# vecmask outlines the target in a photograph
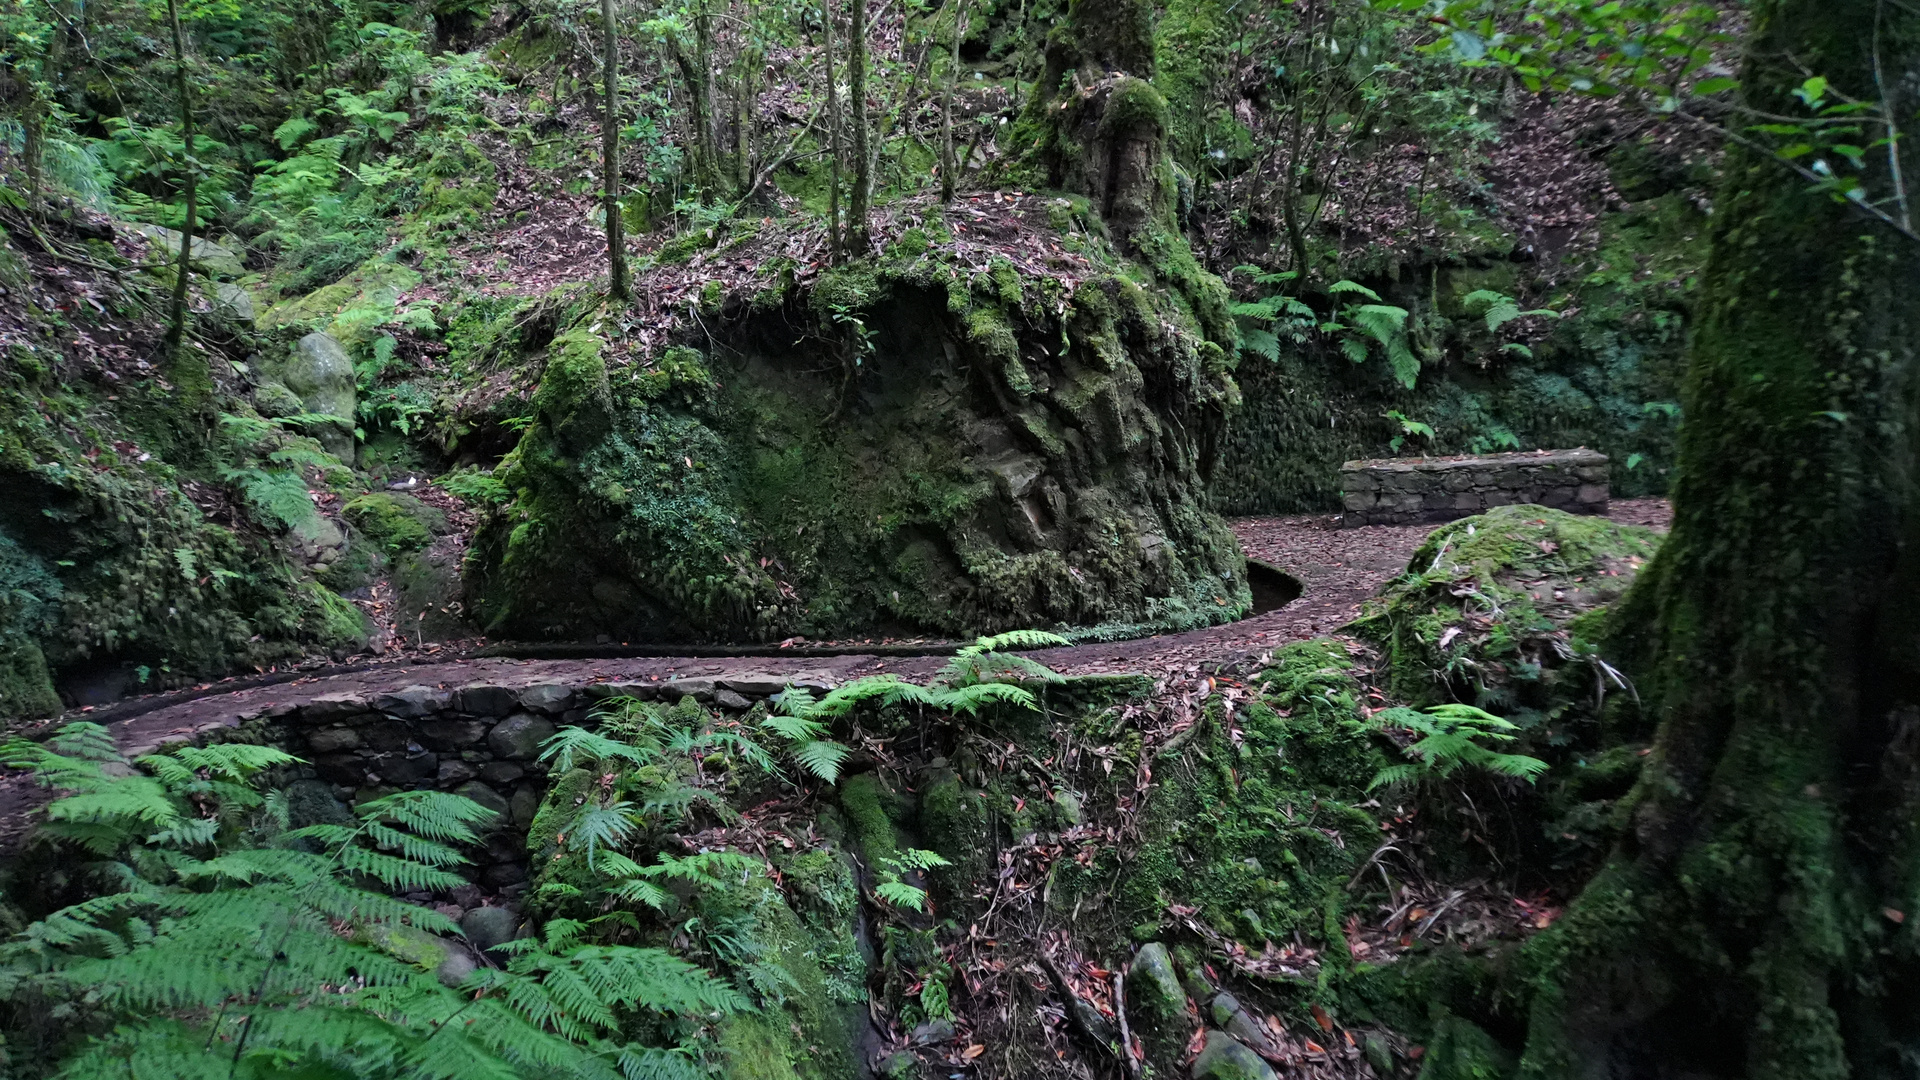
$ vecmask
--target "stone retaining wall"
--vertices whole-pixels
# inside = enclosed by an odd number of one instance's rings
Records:
[[[517,898],[530,874],[524,837],[545,791],[547,767],[536,760],[542,743],[561,726],[587,723],[594,704],[619,695],[672,702],[686,695],[721,710],[743,712],[791,683],[824,693],[832,681],[805,675],[742,674],[730,677],[588,684],[552,682],[513,687],[477,683],[452,687],[420,685],[370,695],[328,694],[294,705],[278,705],[240,715],[241,726],[223,737],[277,745],[309,762],[295,768],[289,792],[301,824],[343,814],[346,806],[402,789],[434,789],[460,793],[500,813],[502,821],[473,865],[475,883],[508,900]]]
[[[1346,462],[1341,472],[1344,507],[1343,526],[1441,522],[1476,514],[1493,507],[1512,504],[1537,504],[1575,513],[1600,514],[1607,511],[1609,496],[1609,458],[1597,452],[1583,448],[1476,456],[1360,460]]]

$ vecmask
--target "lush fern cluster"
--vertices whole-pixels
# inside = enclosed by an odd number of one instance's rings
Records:
[[[0,762],[29,770],[64,793],[48,809],[41,836],[91,856],[99,895],[41,918],[0,949],[0,997],[39,1016],[43,1042],[13,1060],[23,1076],[166,1078],[299,1076],[332,1078],[639,1077],[694,1075],[694,1061],[685,1051],[638,1045],[624,1036],[637,1016],[681,1017],[694,1026],[749,1005],[733,987],[664,950],[585,942],[576,923],[551,922],[541,937],[513,943],[506,968],[481,967],[456,987],[367,943],[381,927],[457,935],[459,929],[441,914],[394,899],[392,892],[451,888],[463,880],[453,871],[492,813],[465,798],[436,792],[403,792],[363,804],[356,823],[289,828],[286,799],[260,790],[261,771],[294,762],[281,751],[247,744],[178,749],[129,763],[119,758],[103,728],[75,723],[45,745],[17,740],[0,747]]]

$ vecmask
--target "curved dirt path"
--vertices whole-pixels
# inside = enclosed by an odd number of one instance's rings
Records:
[[[445,688],[477,683],[513,688],[560,681],[577,685],[616,681],[689,681],[688,687],[797,681],[828,685],[880,672],[923,677],[945,662],[942,656],[887,656],[855,653],[834,656],[646,657],[527,660],[503,658],[428,659],[316,670],[256,686],[243,679],[198,689],[198,696],[160,695],[72,713],[37,725],[41,731],[78,718],[107,723],[125,753],[147,753],[163,743],[337,694],[366,695],[418,685]],[[1083,644],[1025,654],[1065,674],[1140,672],[1155,674],[1229,665],[1292,642],[1336,631],[1357,615],[1361,603],[1397,574],[1434,525],[1338,528],[1336,517],[1308,516],[1243,518],[1232,523],[1248,556],[1285,569],[1303,583],[1302,596],[1283,607],[1229,624],[1120,642]],[[25,825],[25,812],[41,800],[22,773],[0,774],[0,851]],[[1665,500],[1617,500],[1608,514],[1613,520],[1665,529],[1669,515]]]

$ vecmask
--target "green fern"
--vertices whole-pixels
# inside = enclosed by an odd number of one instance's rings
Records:
[[[516,944],[505,970],[481,969],[454,990],[433,975],[342,933],[340,928],[408,925],[437,935],[460,933],[446,916],[389,896],[389,892],[450,888],[466,880],[456,872],[493,812],[459,796],[428,791],[398,793],[362,804],[356,822],[285,830],[286,802],[257,789],[261,771],[295,760],[275,749],[239,744],[177,749],[126,763],[99,726],[76,723],[43,745],[15,739],[0,747],[0,759],[66,792],[45,809],[41,842],[79,841],[110,865],[107,893],[56,911],[0,946],[0,993],[77,1033],[56,1067],[62,1078],[304,1075],[398,1078],[686,1076],[693,1058],[686,1048],[624,1045],[621,1018],[636,1012],[706,1021],[750,1006],[731,984],[664,950],[582,942],[576,926],[555,919],[540,940]],[[710,860],[687,868],[670,864],[659,875],[716,871],[736,864]]]
[[[1547,763],[1531,756],[1502,753],[1489,749],[1475,739],[1499,743],[1514,741],[1515,724],[1469,704],[1441,704],[1424,711],[1404,707],[1385,709],[1374,713],[1368,723],[1376,729],[1406,729],[1422,737],[1404,749],[1413,762],[1383,767],[1370,781],[1368,790],[1419,781],[1444,779],[1463,769],[1473,769],[1534,783],[1548,768]]]

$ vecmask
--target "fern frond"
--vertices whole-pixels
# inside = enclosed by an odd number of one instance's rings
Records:
[[[658,759],[658,751],[652,748],[633,745],[577,726],[569,726],[561,729],[544,743],[538,761],[551,762],[554,769],[564,772],[581,763],[623,761],[638,765],[647,765]]]
[[[817,739],[798,744],[793,749],[794,759],[810,774],[830,784],[837,782],[841,766],[851,755],[851,748],[834,740]]]
[[[897,880],[880,882],[875,885],[875,895],[893,905],[910,909],[916,912],[924,912],[927,897],[925,891],[906,884]]]
[[[998,652],[1014,649],[1034,649],[1066,646],[1072,643],[1066,638],[1050,632],[1030,629],[1019,629],[979,638],[972,644],[961,649],[958,655],[971,655],[983,652]]]

